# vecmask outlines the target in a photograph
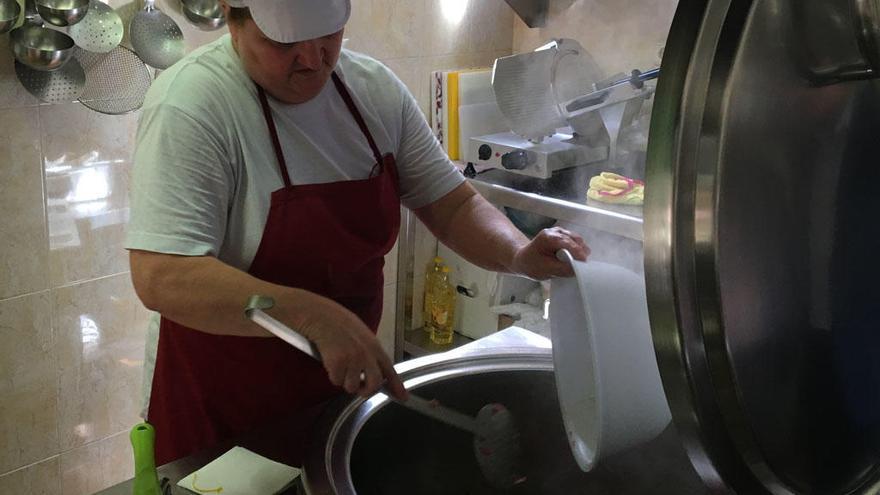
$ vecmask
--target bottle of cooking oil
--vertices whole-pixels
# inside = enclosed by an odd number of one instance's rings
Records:
[[[445,266],[442,258],[438,256],[434,258],[425,275],[424,298],[423,312],[424,330],[430,332],[431,325],[432,311],[436,292],[435,288],[442,277],[442,268]]]
[[[453,337],[455,309],[457,297],[457,292],[455,287],[449,279],[450,268],[445,266],[442,269],[442,276],[434,288],[434,299],[432,308],[431,329],[431,340],[433,343],[443,345],[452,343]]]

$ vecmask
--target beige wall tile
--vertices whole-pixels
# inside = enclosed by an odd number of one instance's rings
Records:
[[[63,487],[62,495],[90,495],[133,477],[134,473],[133,458],[131,447],[128,436],[128,430],[107,438],[69,451],[61,455],[60,469]]]
[[[96,113],[78,104],[40,106],[42,126],[43,160],[47,186],[50,284],[56,286],[128,271],[128,257],[123,248],[125,223],[128,215],[128,188],[131,165],[131,156],[137,124],[138,112],[117,117]]]
[[[100,442],[101,468],[103,486],[102,489],[119,483],[134,477],[134,461],[132,448],[129,437],[129,431],[127,430]]]
[[[426,18],[431,20],[425,32],[427,40],[426,47],[421,56],[437,56],[464,52],[479,49],[473,42],[473,22],[474,12],[482,1],[495,1],[493,0],[428,0]]]
[[[433,56],[462,53],[491,52],[511,49],[513,28],[513,12],[504,0],[429,0],[427,7],[427,19],[430,19],[430,28],[426,30],[428,39],[427,50],[422,52],[422,56],[428,55]]]
[[[48,272],[46,268],[48,253],[43,195],[43,183],[39,157],[40,153],[39,126],[36,108],[25,108],[0,110],[0,183],[2,190],[0,197],[0,210],[4,213],[0,218],[0,299],[11,297],[48,288]]]
[[[513,45],[514,12],[504,0],[470,0],[475,3],[474,10],[468,19],[471,41],[468,51],[477,53],[503,51],[506,55],[510,53]]]
[[[0,476],[0,493],[12,495],[56,495],[61,493],[60,462],[59,456],[54,456],[43,462],[28,466],[19,470]]]
[[[78,447],[129,429],[139,421],[141,383],[144,349],[144,336],[149,314],[136,298],[128,273],[52,290],[53,311],[58,341],[59,403],[62,416],[60,424],[60,439],[63,450]]]
[[[100,470],[101,460],[101,453],[100,442],[96,442],[62,453],[60,463],[62,486],[61,495],[87,495],[92,494],[105,488]]]
[[[345,37],[349,38],[348,48],[363,52],[380,59],[387,59],[419,56],[424,53],[426,37],[431,24],[427,16],[426,3],[436,0],[357,0],[352,3],[352,17],[346,27]]]
[[[51,326],[49,292],[40,293],[0,301],[0,399],[0,473],[4,473],[52,456],[59,452],[57,386],[56,364],[57,356],[57,340]]]
[[[651,69],[659,62],[658,51],[665,43],[678,0],[568,0],[559,2],[551,2],[550,15],[546,27],[531,30],[517,17],[514,23],[514,52],[530,51],[553,38],[564,37],[577,39],[607,73],[628,72],[634,68]]]

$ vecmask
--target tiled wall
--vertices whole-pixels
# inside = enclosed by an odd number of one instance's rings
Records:
[[[16,82],[7,36],[0,36],[0,291],[0,495],[76,495],[93,493],[133,475],[127,430],[138,421],[140,384],[147,313],[132,290],[122,243],[127,215],[131,152],[138,115],[108,116],[94,113],[77,104],[41,105]],[[440,68],[488,66],[496,57],[510,53],[513,36],[513,16],[502,0],[354,0],[353,17],[348,28],[349,48],[369,53],[386,62],[414,92],[424,110],[427,106],[429,71]],[[396,249],[389,255],[386,273],[385,308],[380,335],[387,348],[392,346],[395,303]],[[222,34],[195,31],[182,20],[175,2],[159,0],[159,7],[173,16],[183,28],[191,48]],[[111,5],[121,8],[125,0],[114,0]]]
[[[664,46],[678,0],[555,0],[550,2],[549,18],[545,27],[537,29],[529,29],[518,17],[515,22],[513,47],[515,52],[530,51],[554,38],[566,37],[576,39],[593,56],[601,68],[609,74],[621,72],[627,73],[634,68],[645,70],[655,67],[659,62],[658,52]]]

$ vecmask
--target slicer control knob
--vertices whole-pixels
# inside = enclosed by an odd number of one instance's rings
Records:
[[[511,170],[522,170],[528,166],[528,153],[524,150],[516,150],[504,154],[501,158],[501,163],[504,168]]]
[[[489,160],[492,155],[492,148],[486,144],[482,144],[478,149],[478,158],[481,160]]]

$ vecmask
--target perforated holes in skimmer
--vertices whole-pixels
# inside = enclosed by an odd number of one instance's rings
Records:
[[[183,34],[180,28],[170,17],[158,10],[142,10],[135,15],[129,26],[132,47],[145,63],[157,69],[166,69],[182,58],[186,52]]]
[[[138,109],[142,106],[145,95],[151,84],[152,78],[150,70],[136,54],[122,45],[105,54],[92,53],[81,51],[78,56],[86,75],[86,85],[79,99],[84,106],[101,113],[117,115],[127,113]]]
[[[92,0],[89,5],[88,13],[81,21],[69,27],[69,34],[80,48],[93,52],[106,53],[119,46],[124,34],[124,24],[116,11],[104,3],[97,0]]]
[[[16,61],[15,70],[17,78],[27,91],[40,100],[47,103],[63,103],[76,101],[84,89],[85,77],[83,68],[76,59],[71,58],[59,69],[52,71],[40,71],[32,69]]]

